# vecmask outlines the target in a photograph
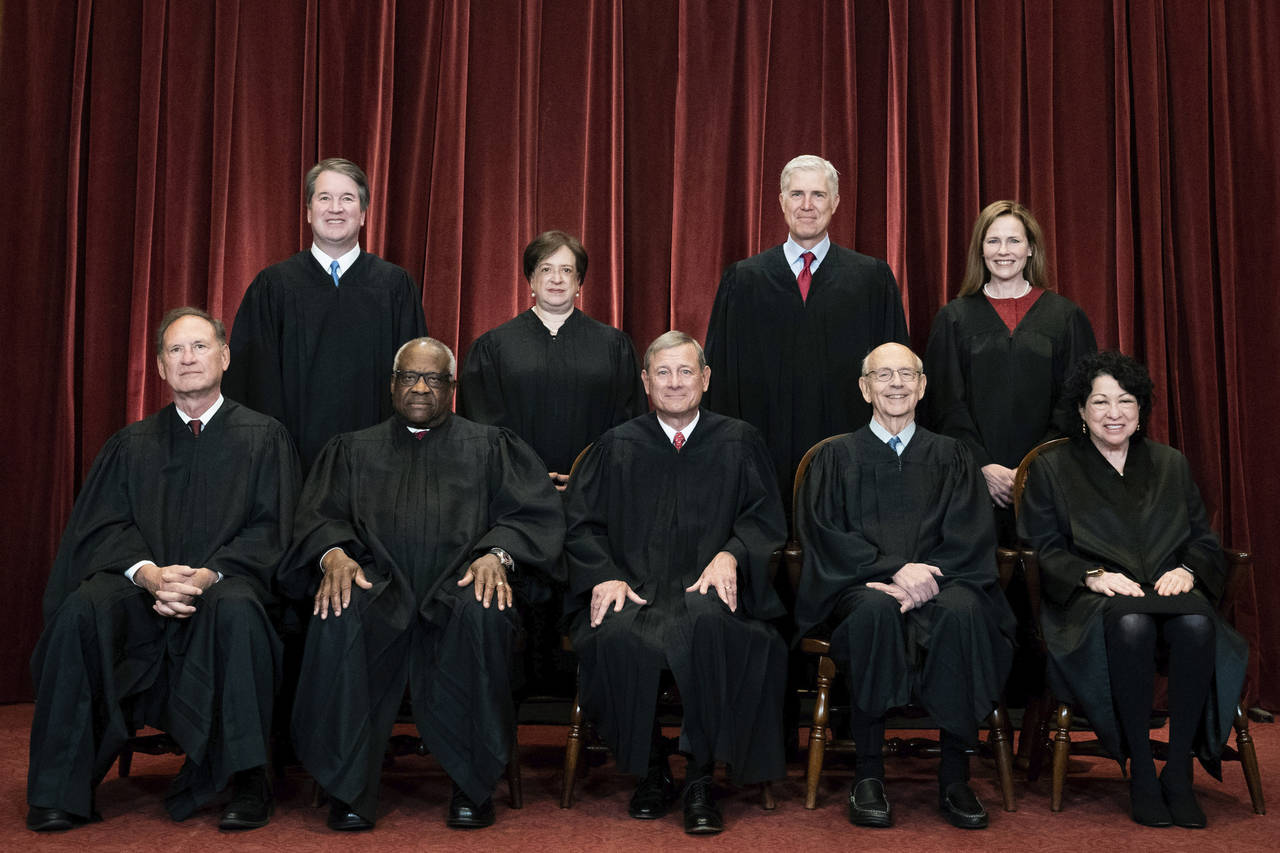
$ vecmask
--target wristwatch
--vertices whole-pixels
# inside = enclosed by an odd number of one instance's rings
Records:
[[[513,559],[504,549],[497,547],[489,548],[489,553],[497,557],[504,569],[508,572],[514,572],[515,564]]]
[[[1084,578],[1087,584],[1087,579],[1100,577],[1106,572],[1100,565],[1086,570]]]

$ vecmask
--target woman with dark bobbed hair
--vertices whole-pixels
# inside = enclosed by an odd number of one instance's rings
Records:
[[[571,466],[579,453],[607,430],[649,410],[634,346],[626,333],[591,318],[576,306],[587,270],[588,255],[580,240],[563,231],[551,230],[536,236],[523,251],[523,272],[534,304],[526,311],[481,335],[472,345],[461,371],[457,397],[458,413],[471,420],[508,428],[538,452],[556,488],[564,492]],[[530,606],[523,608],[528,636],[525,655],[526,693],[573,696],[575,666],[559,650],[560,591],[525,589]]]
[[[1217,615],[1215,605],[1226,589],[1223,555],[1185,457],[1175,449],[1145,438],[1141,431],[1151,415],[1153,385],[1145,367],[1128,356],[1108,351],[1081,358],[1062,389],[1078,418],[1071,441],[1045,450],[1031,464],[1018,518],[1019,533],[1037,553],[1042,576],[1042,624],[1049,657],[1049,681],[1056,694],[1080,706],[1107,750],[1119,761],[1129,760],[1132,820],[1150,826],[1204,827],[1206,820],[1191,788],[1193,751],[1218,776],[1216,760],[1226,739],[1243,682],[1248,653],[1247,642]],[[1169,756],[1161,775],[1156,775],[1148,731],[1157,658],[1169,661]]]
[[[930,394],[924,399],[926,427],[965,442],[979,463],[995,510],[998,536],[1001,544],[1013,544],[1012,484],[1014,472],[1024,455],[1038,443],[1061,434],[1072,415],[1061,402],[1062,383],[1077,359],[1097,349],[1092,328],[1081,307],[1054,292],[1042,230],[1032,213],[1018,202],[1005,200],[991,203],[978,216],[970,241],[964,278],[956,298],[940,309],[933,323],[924,359]]]

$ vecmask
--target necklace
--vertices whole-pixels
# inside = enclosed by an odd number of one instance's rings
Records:
[[[1014,296],[1006,297],[997,296],[990,290],[990,283],[984,284],[983,288],[985,295],[992,299],[1016,299],[1027,295],[1031,290],[1031,284],[1024,280],[1024,286],[1023,290]]]

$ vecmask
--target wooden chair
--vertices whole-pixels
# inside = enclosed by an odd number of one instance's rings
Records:
[[[1111,757],[1097,740],[1073,741],[1070,734],[1073,728],[1087,728],[1087,721],[1073,717],[1071,705],[1059,699],[1057,703],[1046,685],[1040,724],[1036,731],[1028,777],[1035,779],[1044,753],[1052,753],[1051,811],[1060,812],[1069,759],[1072,754]],[[1236,747],[1224,746],[1222,760],[1241,762],[1254,812],[1265,815],[1265,805],[1255,747],[1244,710],[1247,706],[1247,695],[1243,695],[1236,706],[1233,724],[1236,734]],[[1252,572],[1252,559],[1249,553],[1224,548],[1228,569],[1227,584],[1217,610],[1223,618],[1229,618],[1240,583]],[[1040,571],[1035,551],[1024,547],[1019,553],[1026,572],[1029,595],[1038,635],[1043,648],[1043,635],[1039,632],[1041,599]],[[1042,443],[1027,453],[1016,471],[1013,492],[1015,513],[1019,511],[1030,465],[1043,450],[1068,442],[1069,438],[1060,438]],[[1167,743],[1153,740],[1152,748],[1156,757],[1162,759],[1167,755]],[[1156,711],[1155,717],[1168,716]],[[1052,741],[1048,731],[1052,723]]]
[[[572,808],[576,779],[586,768],[579,763],[583,750],[603,753],[609,751],[595,735],[585,717],[581,702],[581,692],[580,687],[575,693],[571,710],[569,728],[567,736],[560,802],[561,809]],[[661,691],[658,702],[660,723],[677,724],[681,713],[680,699],[676,687],[672,685],[667,689]],[[763,809],[770,810],[777,808],[770,781],[761,783],[761,801]],[[590,448],[589,444],[576,458],[570,470],[570,480]],[[568,652],[574,652],[570,637],[566,635],[562,637],[562,648]]]
[[[856,751],[852,740],[834,740],[830,731],[830,689],[838,668],[830,655],[830,640],[806,636],[799,645],[804,653],[817,657],[816,693],[809,739],[805,808],[816,809],[818,790],[825,756],[828,751],[851,753]],[[1012,735],[1004,702],[1000,701],[988,719],[990,730],[988,745],[994,755],[1001,789],[1004,811],[1017,811],[1012,778]],[[888,738],[883,752],[886,756],[907,755],[936,756],[941,752],[937,741],[921,738]],[[844,436],[838,435],[823,439],[808,450],[797,468],[793,493],[793,517],[807,470],[816,452],[826,444]],[[902,710],[910,727],[937,728],[918,708],[909,707]],[[788,548],[787,557],[794,577],[798,581],[803,555],[802,545],[798,542],[794,552]],[[1010,552],[1005,554],[1005,564],[1000,567],[1003,583],[1013,571]]]

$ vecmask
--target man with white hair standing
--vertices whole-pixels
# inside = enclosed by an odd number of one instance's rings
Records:
[[[907,327],[897,283],[886,262],[833,244],[827,231],[839,203],[839,174],[829,161],[814,155],[800,155],[782,169],[779,201],[790,233],[785,243],[729,266],[721,280],[706,335],[706,356],[714,374],[705,401],[711,410],[747,421],[762,432],[776,468],[783,497],[789,496],[796,467],[808,448],[827,436],[852,430],[867,422],[870,412],[856,385],[861,360],[871,349],[885,342],[907,343]]]

